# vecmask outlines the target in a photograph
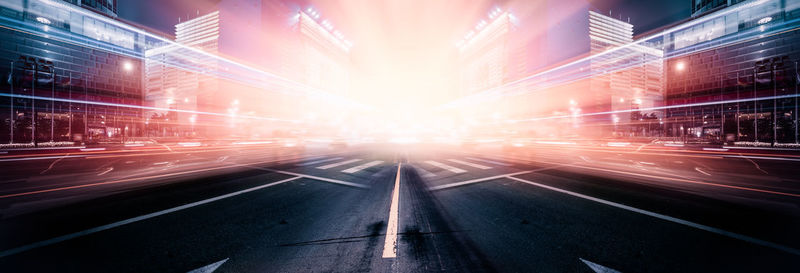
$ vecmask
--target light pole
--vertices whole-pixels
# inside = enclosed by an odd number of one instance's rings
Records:
[[[758,127],[757,106],[757,68],[754,68],[753,71],[753,91],[754,99],[753,97],[754,104],[754,108],[753,112],[754,114],[753,119],[754,117],[754,142],[758,143],[758,134],[757,125]]]
[[[740,125],[740,114],[741,116],[740,109],[740,76],[738,71],[737,70],[736,78],[737,84],[736,82],[737,102],[737,108],[736,117],[737,131],[736,140],[738,141],[741,136]]]
[[[50,119],[51,127],[50,136],[51,134],[50,142],[54,144],[54,119],[55,97],[55,80],[56,82],[55,68],[51,67],[52,71],[51,72],[51,100],[50,104],[51,112],[51,117]]]
[[[725,138],[725,133],[724,129],[725,121],[725,108],[724,110],[725,104],[721,102],[720,107],[720,117],[721,115],[720,124],[720,141],[724,143],[726,139]],[[724,82],[723,75],[720,75],[720,101],[723,102],[724,100]]]
[[[14,137],[14,125],[16,118],[14,115],[14,76],[13,78],[14,72],[14,63],[12,60],[11,62],[10,69],[11,67],[10,76],[10,95],[11,93],[10,102],[10,120],[9,124],[10,128],[10,136],[9,143],[13,145]]]
[[[685,99],[684,103],[688,103],[688,93],[687,95],[688,89],[688,76],[684,76],[683,79],[684,84],[683,89],[683,94],[685,98]],[[682,74],[686,67],[685,62],[681,61],[676,64],[676,68],[677,72]],[[685,144],[687,137],[685,133],[684,132],[684,126],[680,126],[680,134],[683,139]],[[684,119],[688,116],[688,109],[685,108],[684,111],[685,112]]]
[[[36,108],[35,101],[36,103],[35,94],[36,77],[37,75],[38,65],[34,60],[33,67],[33,74],[31,86],[32,88],[32,129],[31,127],[32,133],[32,141],[34,145],[34,147],[38,147],[38,143],[36,137]]]
[[[777,85],[775,71],[777,66],[773,64],[772,71],[773,94],[773,137],[772,146],[774,147],[778,140],[777,137]]]

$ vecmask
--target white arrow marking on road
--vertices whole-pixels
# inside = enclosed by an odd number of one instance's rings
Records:
[[[328,169],[340,166],[357,162],[363,160],[361,159],[351,159],[353,160],[348,160],[340,162],[330,164],[318,167],[316,168],[321,169]]]
[[[451,172],[456,173],[464,173],[468,171],[454,167],[441,163],[434,161],[425,161],[425,163],[432,165],[439,168],[444,169]]]
[[[216,262],[200,268],[187,272],[189,273],[211,273],[213,272],[229,259],[230,258],[226,258],[226,259]]]
[[[98,174],[97,175],[97,176],[101,176],[106,174],[114,170],[114,168],[113,167],[109,167],[107,168],[103,171]]]
[[[621,272],[616,270],[594,263],[589,261],[582,258],[579,258],[579,259],[595,272],[598,273],[619,273]]]
[[[374,161],[367,163],[357,166],[341,171],[344,173],[351,173],[349,174],[355,173],[368,168],[378,165],[383,163],[385,161]]]
[[[382,256],[384,258],[396,258],[397,250],[397,237],[398,225],[399,203],[399,188],[402,162],[398,166],[396,178],[394,187],[392,195],[392,201],[390,206],[389,221],[388,219],[387,231],[385,237],[385,241],[384,248]]]
[[[472,163],[460,160],[454,159],[448,159],[448,161],[464,165],[480,169],[484,170],[489,169],[493,168],[488,166]]]

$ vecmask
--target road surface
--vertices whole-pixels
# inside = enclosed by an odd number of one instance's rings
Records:
[[[200,147],[164,151],[102,152],[0,158],[0,166],[4,171],[0,188],[0,267],[3,272],[522,272],[796,272],[800,267],[800,182],[799,159],[793,156],[738,154],[710,151],[659,151],[630,147],[567,147],[548,145],[507,149],[492,146],[467,148],[443,145],[395,145],[389,148],[370,146],[339,148],[276,149],[255,147],[213,149]]]

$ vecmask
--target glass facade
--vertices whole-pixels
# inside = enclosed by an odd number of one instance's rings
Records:
[[[141,109],[120,106],[125,105],[142,105],[142,58],[146,38],[134,28],[86,10],[57,2],[30,0],[25,1],[3,0],[0,4],[0,18],[9,28],[0,29],[0,73],[3,77],[0,89],[0,117],[2,124],[0,131],[0,143],[38,143],[75,141],[92,142],[138,136],[142,134]],[[114,3],[102,1],[103,5]],[[84,5],[92,1],[82,1]]]
[[[731,142],[736,141],[792,143],[797,142],[797,90],[800,80],[797,65],[800,60],[800,0],[768,0],[764,1],[749,1],[717,11],[696,19],[702,21],[692,26],[669,35],[664,39],[672,41],[671,46],[667,48],[666,74],[667,78],[666,100],[668,106],[676,106],[667,111],[667,129],[669,136]],[[684,105],[697,105],[690,107],[679,107]]]

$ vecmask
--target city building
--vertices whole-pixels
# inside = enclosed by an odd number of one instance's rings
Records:
[[[598,13],[594,11],[589,11],[589,21],[590,53],[589,69],[593,75],[590,79],[589,88],[590,92],[579,97],[591,99],[582,107],[582,112],[589,113],[611,112],[611,114],[594,118],[594,122],[606,125],[606,132],[612,132],[617,135],[635,136],[640,135],[652,135],[654,129],[660,129],[659,126],[650,126],[653,119],[659,119],[664,116],[661,111],[631,111],[638,109],[651,109],[662,104],[663,98],[663,51],[650,46],[633,43],[633,25],[627,22]]]
[[[349,52],[352,44],[313,8],[300,9],[299,5],[290,5],[283,1],[267,0],[233,1],[224,0],[217,3],[214,11],[176,24],[175,43],[165,43],[146,52],[146,95],[148,105],[155,109],[146,113],[149,134],[167,136],[261,136],[274,134],[281,130],[291,130],[277,123],[261,123],[277,119],[299,120],[308,110],[332,103],[311,99],[312,95],[321,93],[343,97],[347,95],[350,82],[350,65]],[[255,118],[239,118],[240,116],[259,117]]]
[[[494,21],[483,21],[458,44],[461,55],[462,95],[468,96],[476,94],[480,100],[497,100],[496,107],[472,110],[472,116],[492,117],[492,124],[499,120],[539,120],[519,126],[526,135],[574,135],[603,137],[608,136],[650,136],[660,134],[662,130],[658,123],[663,117],[663,111],[652,110],[663,104],[663,53],[658,43],[634,43],[633,24],[595,11],[584,1],[570,1],[570,6],[560,2],[546,1],[530,11],[533,15],[525,16],[529,23],[497,9],[489,15],[499,15]],[[570,117],[553,119],[544,117]]]
[[[117,17],[117,0],[61,0],[63,1],[100,13],[107,15],[111,17]]]
[[[350,51],[353,44],[345,38],[341,32],[335,29],[332,23],[326,19],[320,17],[319,12],[312,7],[297,12],[297,21],[293,28],[295,34],[290,43],[295,50],[290,53],[291,59],[285,61],[296,65],[296,71],[295,78],[297,82],[343,97],[348,95],[350,84],[350,74],[351,70]]]
[[[140,60],[148,44],[154,41],[153,36],[149,36],[138,26],[113,18],[116,12],[116,1],[80,1],[2,0],[0,4],[0,20],[9,28],[0,29],[0,74],[4,75],[0,95],[3,101],[0,113],[3,123],[0,133],[0,143],[43,143],[58,142],[115,140],[143,135],[142,111],[138,107],[143,101],[142,84],[142,73],[143,65]]]
[[[666,126],[668,135],[677,138],[710,141],[766,143],[794,143],[798,142],[797,125],[797,88],[799,79],[797,65],[800,60],[800,30],[796,30],[800,20],[800,0],[763,0],[759,1],[738,1],[722,4],[711,12],[704,13],[670,28],[675,29],[662,38],[665,44],[667,84],[665,100],[668,107]],[[704,2],[692,1],[693,5]]]
[[[219,39],[220,35],[219,20],[219,11],[215,11],[205,15],[179,23],[175,27],[176,31],[175,40],[176,44],[168,44],[150,49],[145,52],[145,97],[148,105],[157,109],[184,110],[185,111],[152,110],[145,113],[147,123],[148,135],[163,136],[189,136],[195,133],[194,127],[200,117],[195,112],[202,110],[210,110],[203,107],[199,108],[198,105],[215,105],[214,91],[219,89],[219,78],[201,71],[217,71],[221,68],[219,62],[211,56],[219,54]]]
[[[483,19],[457,43],[459,68],[459,96],[468,96],[502,86],[525,75],[526,67],[525,57],[526,49],[526,44],[519,33],[515,33],[518,27],[518,20],[508,11],[495,6],[489,13],[487,18]]]

